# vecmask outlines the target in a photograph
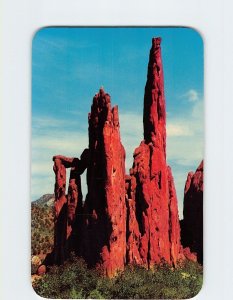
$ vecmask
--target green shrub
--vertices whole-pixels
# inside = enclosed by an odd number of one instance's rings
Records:
[[[88,297],[88,299],[105,299],[98,289],[93,289],[95,290],[91,291]]]
[[[60,267],[55,266],[50,268],[49,272],[40,279],[35,282],[34,287],[36,291],[40,296],[50,298],[90,299],[112,299],[116,298],[127,299],[185,299],[193,297],[200,291],[202,284],[202,267],[196,263],[190,262],[186,262],[173,269],[166,265],[157,267],[153,270],[147,270],[141,267],[127,267],[124,272],[119,273],[117,276],[111,279],[103,277],[95,270],[89,270],[83,260],[72,256],[70,260]]]
[[[32,215],[31,226],[31,250],[32,254],[39,254],[40,253],[45,255],[51,251],[53,245],[54,233],[53,211],[53,207],[46,206],[42,206],[38,204],[33,203],[32,206],[31,217]],[[40,249],[39,253],[38,252],[39,247]]]

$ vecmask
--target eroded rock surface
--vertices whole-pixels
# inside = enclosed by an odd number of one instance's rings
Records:
[[[167,167],[166,158],[166,120],[163,73],[160,44],[162,39],[155,37],[152,41],[152,46],[149,59],[147,80],[145,88],[143,124],[144,124],[144,139],[139,146],[134,152],[134,161],[132,169],[130,170],[131,182],[135,182],[132,195],[133,201],[133,205],[128,206],[135,212],[128,215],[136,216],[139,229],[139,233],[136,231],[139,246],[138,248],[143,265],[145,265],[149,268],[163,261],[175,264],[180,257],[181,248],[180,241],[180,230],[176,194],[173,179],[170,168]],[[131,219],[129,223],[134,223]],[[131,243],[129,238],[127,243]],[[127,248],[132,250],[132,246]]]
[[[126,255],[126,215],[125,192],[125,150],[121,143],[118,110],[118,106],[111,107],[110,96],[101,88],[98,94],[95,95],[89,116],[89,140],[90,162],[87,172],[87,177],[88,193],[85,203],[86,227],[86,242],[87,244],[85,253],[88,263],[92,266],[96,265],[103,269],[103,272],[109,276],[113,276],[118,270],[123,270],[125,265]]]
[[[82,228],[82,203],[81,180],[80,176],[87,167],[89,159],[89,152],[86,148],[81,155],[81,159],[75,158],[71,158],[60,155],[53,156],[54,165],[53,169],[55,174],[55,186],[54,190],[55,194],[55,202],[54,206],[55,210],[54,231],[54,249],[53,253],[54,257],[54,262],[57,264],[62,264],[72,249],[79,253],[79,248]],[[66,195],[66,168],[70,168],[70,175],[68,191],[68,195]]]
[[[184,204],[183,213],[184,217],[181,223],[182,233],[182,245],[185,247],[189,247],[191,251],[196,253],[198,262],[203,263],[203,192],[204,188],[203,181],[203,171],[204,165],[202,160],[195,173],[191,172],[188,174],[185,186],[184,195]]]

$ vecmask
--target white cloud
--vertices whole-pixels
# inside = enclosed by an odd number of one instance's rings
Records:
[[[67,153],[67,155],[71,155],[72,156],[76,154],[78,152],[80,152],[88,146],[88,140],[87,142],[88,137],[82,132],[72,133],[63,131],[58,133],[56,132],[53,133],[51,129],[51,132],[50,130],[51,136],[47,133],[47,135],[41,135],[36,138],[33,139],[32,148],[32,150],[40,149],[40,151],[42,151],[46,150],[54,153],[53,155],[61,153]],[[44,153],[39,153],[42,154]]]
[[[33,161],[31,167],[31,171],[34,176],[37,175],[48,174],[52,172],[52,166],[53,164],[52,159],[53,158],[49,157],[45,160],[44,158],[42,161],[39,161],[41,157],[39,157],[39,158]]]
[[[202,99],[201,98],[198,102],[197,101],[193,107],[191,114],[192,118],[197,119],[195,120],[200,120],[202,123],[204,119],[204,103]]]
[[[181,97],[187,98],[189,102],[195,102],[199,100],[200,96],[198,92],[194,89],[191,89]]]
[[[65,130],[66,134],[69,130],[72,134],[72,132],[76,131],[77,126],[80,126],[77,128],[84,128],[82,123],[77,125],[77,121],[73,118],[74,119],[64,119],[52,117],[45,116],[43,117],[34,117],[33,119],[33,123],[32,127],[33,131],[37,134],[39,134],[44,131],[44,132],[50,134],[51,132],[49,131],[54,130],[53,134],[56,133],[56,136],[60,131],[63,135]],[[81,112],[75,111],[75,112],[71,114],[78,115],[83,115],[83,112]]]
[[[179,118],[170,118],[168,121],[168,128],[172,128],[174,134],[170,134],[168,129],[167,147],[168,158],[182,165],[188,165],[192,166],[196,163],[199,163],[199,160],[203,158],[203,150],[204,142],[203,138],[204,134],[204,122],[203,101],[199,101],[195,102],[190,110],[190,112],[186,114]]]
[[[192,130],[186,124],[182,124],[180,121],[176,121],[170,122],[169,120],[169,124],[168,122],[166,130],[167,132],[167,136],[170,137],[188,136],[192,136],[193,134]]]
[[[43,129],[43,128],[47,130],[48,128],[53,127],[53,128],[56,127],[63,128],[63,126],[67,124],[67,120],[58,119],[53,117],[34,117],[33,120],[33,129]]]

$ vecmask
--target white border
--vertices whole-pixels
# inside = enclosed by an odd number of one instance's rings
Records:
[[[16,299],[31,300],[40,298],[34,293],[30,285],[29,259],[30,255],[30,157],[31,61],[31,43],[33,35],[40,27],[51,25],[120,25],[177,26],[181,25],[193,27],[199,31],[203,37],[205,50],[205,113],[206,122],[205,181],[205,213],[204,217],[205,231],[205,271],[203,288],[195,299],[230,299],[233,292],[233,262],[232,257],[233,249],[232,234],[233,222],[232,175],[231,168],[233,161],[233,137],[231,129],[233,101],[231,85],[233,65],[232,55],[233,43],[232,5],[230,0],[212,0],[199,1],[171,0],[155,1],[124,0],[112,1],[107,0],[85,1],[72,0],[66,1],[60,0],[23,0],[19,1],[3,0],[2,7],[3,20],[2,33],[3,41],[1,49],[3,70],[1,82],[2,88],[1,119],[3,144],[1,156],[2,185],[1,190],[1,214],[0,223],[2,243],[1,248],[1,272],[0,289],[4,300],[11,300]]]

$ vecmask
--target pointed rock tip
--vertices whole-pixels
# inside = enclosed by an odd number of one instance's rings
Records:
[[[105,94],[104,87],[102,85],[99,90],[99,92],[101,95]]]
[[[161,37],[153,37],[152,39],[152,43],[153,47],[159,47],[161,43],[162,40]]]
[[[203,170],[204,166],[204,160],[202,160],[199,165],[196,171]]]

